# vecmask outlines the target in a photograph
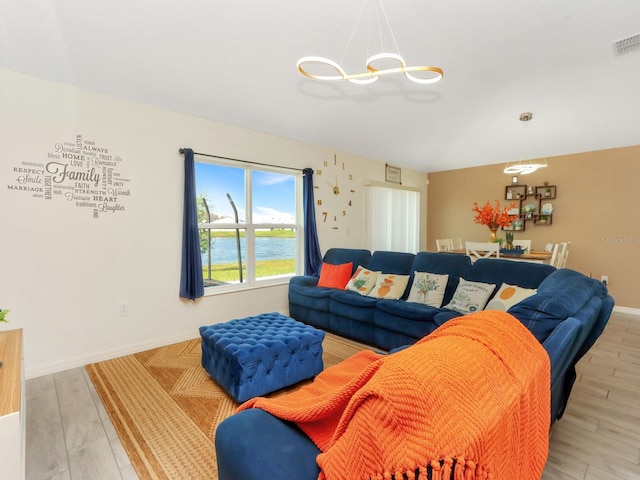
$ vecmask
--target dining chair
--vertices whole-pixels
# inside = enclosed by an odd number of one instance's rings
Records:
[[[436,239],[437,251],[440,252],[447,251],[451,251],[453,248],[453,243],[451,238],[445,238],[443,239]]]
[[[549,264],[554,267],[558,268],[559,251],[560,245],[560,244],[553,244],[553,247],[551,251],[552,254],[550,260]]]
[[[500,244],[496,243],[488,242],[490,243],[482,242],[465,242],[466,254],[470,257],[472,262],[474,262],[481,258],[500,258]]]
[[[530,253],[531,249],[531,240],[525,240],[519,239],[513,241],[513,245],[516,247],[523,249],[526,253]]]
[[[566,266],[567,260],[569,253],[570,246],[572,242],[568,241],[569,242],[564,242],[562,243],[560,248],[561,254],[559,253],[558,265],[560,265],[556,268],[565,268]]]
[[[455,249],[460,250],[464,248],[464,244],[461,237],[457,237],[452,239],[453,249]]]

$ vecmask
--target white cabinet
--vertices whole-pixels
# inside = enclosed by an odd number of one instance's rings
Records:
[[[21,480],[25,478],[25,402],[22,328],[0,332],[0,360],[4,363],[0,368],[0,478],[8,480]]]

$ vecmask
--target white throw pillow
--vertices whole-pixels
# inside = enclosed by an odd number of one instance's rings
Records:
[[[478,282],[473,282],[460,278],[458,286],[452,298],[450,303],[445,306],[445,308],[464,314],[472,313],[483,310],[484,307],[496,286],[495,284],[489,284]]]
[[[441,307],[443,300],[448,279],[448,274],[435,274],[427,272],[415,272],[413,281],[407,301],[432,306],[437,308]]]
[[[375,285],[377,277],[380,272],[369,270],[359,265],[358,267],[344,289],[346,290],[350,290],[358,293],[362,295],[367,295]]]
[[[380,273],[377,277],[375,285],[368,294],[368,296],[376,298],[393,299],[400,299],[404,293],[409,279],[409,275],[401,275]]]
[[[528,289],[514,285],[504,283],[496,294],[486,306],[484,310],[495,310],[506,311],[514,305],[528,297],[537,293],[537,289]]]

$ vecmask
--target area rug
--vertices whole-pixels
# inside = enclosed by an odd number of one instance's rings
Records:
[[[202,368],[200,338],[85,366],[87,371],[115,428],[136,472],[141,479],[218,479],[217,464],[214,446],[215,431],[218,424],[233,413],[238,405]],[[368,347],[327,333],[323,345],[324,368],[333,365]],[[278,396],[299,388],[299,384],[270,395]]]

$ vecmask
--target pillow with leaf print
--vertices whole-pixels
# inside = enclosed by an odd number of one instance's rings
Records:
[[[377,277],[380,272],[369,270],[359,265],[351,278],[347,284],[344,290],[350,290],[358,293],[362,295],[367,295],[372,289],[376,283]]]
[[[478,282],[468,281],[461,277],[457,288],[450,302],[444,308],[464,314],[473,313],[482,310],[495,289],[496,285]]]
[[[441,307],[443,301],[448,279],[448,274],[435,274],[427,272],[415,272],[413,281],[407,301],[432,306],[437,308]]]

